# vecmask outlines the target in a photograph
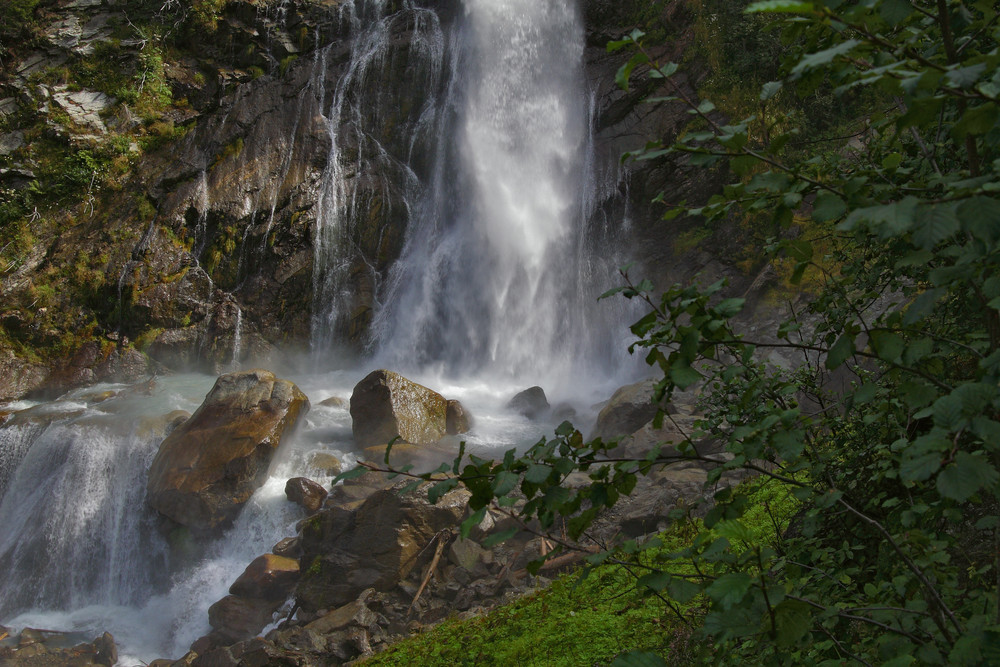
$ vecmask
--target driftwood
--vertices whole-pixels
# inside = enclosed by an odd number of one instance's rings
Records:
[[[438,533],[435,537],[437,543],[434,555],[429,565],[421,583],[408,609],[407,614],[411,613],[434,573],[445,547],[447,541],[442,537],[442,533]]]

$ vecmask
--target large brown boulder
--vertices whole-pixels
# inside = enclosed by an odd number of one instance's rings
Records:
[[[416,567],[432,557],[434,549],[427,548],[437,533],[457,527],[465,516],[469,495],[465,490],[454,490],[445,495],[434,505],[429,505],[424,488],[403,495],[399,490],[407,484],[401,481],[393,487],[377,491],[356,508],[330,507],[319,512],[304,524],[301,536],[303,552],[301,560],[302,576],[295,591],[297,600],[306,611],[335,608],[349,603],[370,586],[380,592],[391,590]]]
[[[230,595],[212,604],[208,611],[210,624],[213,629],[214,641],[217,645],[237,642],[254,637],[267,625],[272,622],[274,613],[283,603],[279,600],[267,600]]]
[[[265,479],[268,467],[278,446],[309,408],[309,400],[293,383],[279,379],[264,369],[221,375],[203,403],[191,418],[171,432],[162,443],[150,469],[146,499],[153,508],[176,522],[196,530],[206,530],[231,522],[242,506]]]
[[[443,396],[396,373],[385,370],[378,370],[373,372],[356,385],[350,401],[350,410],[353,422],[353,432],[356,445],[360,448],[385,444],[397,437],[411,444],[429,444],[437,442],[447,435],[447,401]]]
[[[233,595],[249,598],[272,600],[285,600],[299,577],[299,562],[294,559],[270,553],[258,557],[251,563],[230,587],[229,592]]]
[[[655,417],[659,404],[654,401],[656,385],[655,380],[647,380],[618,388],[601,410],[591,435],[591,439],[599,437],[606,440],[631,434],[641,428]]]
[[[319,509],[322,505],[328,494],[325,488],[317,482],[304,477],[296,477],[287,480],[285,488],[286,497],[292,502],[298,504],[308,511],[313,512]]]

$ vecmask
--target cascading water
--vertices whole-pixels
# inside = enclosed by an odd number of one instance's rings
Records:
[[[413,374],[432,368],[450,377],[484,375],[512,382],[544,382],[550,387],[572,387],[580,381],[619,375],[626,362],[622,314],[609,303],[597,304],[596,296],[617,282],[614,230],[594,217],[597,185],[590,132],[593,113],[583,82],[583,29],[578,6],[570,0],[464,0],[464,15],[458,19],[446,41],[435,29],[427,32],[425,53],[412,49],[407,57],[422,63],[420,88],[427,93],[409,152],[392,151],[377,140],[382,111],[379,99],[351,96],[353,88],[368,86],[393,54],[389,28],[399,15],[381,16],[361,33],[348,76],[341,81],[329,116],[332,147],[316,244],[313,349],[321,355],[345,332],[355,291],[349,280],[363,254],[351,246],[352,230],[362,227],[373,202],[358,200],[360,174],[396,188],[406,210],[406,236],[400,257],[374,286],[368,347],[379,363]]]
[[[14,415],[0,430],[0,509],[4,517],[0,532],[0,621],[15,628],[38,627],[97,634],[109,629],[120,643],[122,665],[136,665],[163,656],[180,657],[195,638],[208,632],[208,606],[225,596],[230,585],[252,559],[268,551],[277,540],[295,533],[295,523],[303,517],[301,510],[284,497],[286,479],[302,474],[329,485],[330,474],[310,464],[315,451],[331,452],[350,463],[350,456],[330,445],[330,437],[347,444],[351,432],[348,412],[317,406],[309,413],[302,437],[286,445],[272,466],[268,480],[249,501],[234,524],[195,561],[186,560],[160,531],[156,515],[145,503],[146,474],[163,436],[156,426],[175,410],[194,411],[215,379],[207,376],[183,375],[159,379],[149,394],[119,385],[76,391],[52,403],[35,406]],[[347,380],[325,376],[299,382],[315,399]]]

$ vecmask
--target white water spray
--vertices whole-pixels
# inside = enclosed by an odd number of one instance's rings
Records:
[[[633,366],[627,359],[623,313],[609,302],[598,303],[596,296],[617,283],[617,238],[607,229],[593,223],[598,185],[593,162],[593,102],[584,90],[582,21],[574,1],[465,0],[465,14],[451,41],[452,78],[445,91],[439,149],[432,178],[412,204],[405,251],[391,272],[373,324],[374,347],[379,363],[410,372],[434,366],[450,377],[482,375],[514,383],[539,383],[557,391],[621,380]]]

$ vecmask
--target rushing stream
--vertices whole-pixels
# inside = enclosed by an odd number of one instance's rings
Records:
[[[327,396],[349,397],[354,384],[375,367],[392,368],[464,404],[476,420],[469,443],[486,455],[532,442],[553,425],[531,423],[503,408],[512,394],[532,384],[543,384],[553,404],[568,402],[584,424],[594,416],[591,406],[625,381],[630,374],[623,325],[629,316],[595,297],[615,281],[619,229],[594,213],[592,201],[617,182],[597,176],[592,157],[593,104],[583,76],[583,32],[579,9],[572,0],[464,0],[464,12],[446,26],[435,12],[408,1],[394,14],[386,0],[356,0],[335,10],[351,27],[353,43],[348,70],[334,91],[321,91],[332,153],[321,186],[319,225],[315,233],[314,313],[311,368],[321,368],[349,314],[351,275],[358,270],[359,254],[351,245],[352,230],[372,203],[358,196],[362,173],[381,180],[387,197],[404,202],[406,225],[402,254],[382,281],[372,272],[376,306],[371,316],[370,357],[363,368],[319,374],[273,369],[300,386],[314,405],[299,433],[278,453],[267,482],[250,500],[233,526],[196,559],[184,560],[184,545],[170,544],[144,500],[147,470],[163,435],[156,421],[176,410],[195,411],[215,378],[192,374],[158,378],[148,392],[111,385],[78,390],[48,404],[6,406],[21,410],[0,428],[0,624],[115,634],[123,665],[183,655],[192,641],[208,631],[207,611],[251,560],[294,531],[304,511],[284,498],[284,482],[301,474],[328,485],[332,477],[314,464],[316,453],[328,453],[352,463],[351,423],[347,409],[318,405]],[[387,122],[399,100],[380,91],[379,64],[395,56],[392,31],[405,23],[408,30],[407,73],[427,95],[402,123],[412,141],[407,155],[391,155],[380,143],[376,129]],[[330,49],[318,49],[313,66],[327,68]]]

